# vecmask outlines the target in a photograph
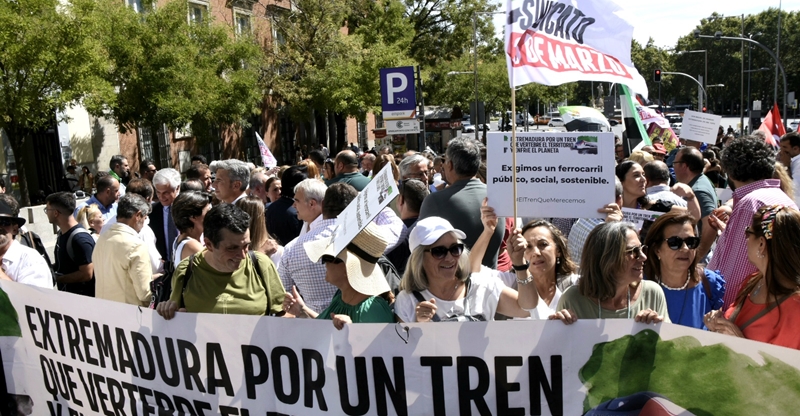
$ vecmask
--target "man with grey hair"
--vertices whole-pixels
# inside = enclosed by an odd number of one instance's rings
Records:
[[[266,175],[262,172],[256,172],[251,175],[249,183],[248,191],[250,196],[254,196],[258,198],[265,204],[267,203],[267,189],[265,189],[265,184],[268,179]]]
[[[96,277],[95,297],[140,306],[149,306],[151,299],[150,283],[152,279],[152,272],[147,244],[137,236],[144,226],[151,207],[149,203],[140,195],[131,193],[120,198],[117,213],[117,223],[99,237],[92,256]]]
[[[368,178],[371,178],[373,174],[372,169],[373,171],[374,163],[377,157],[372,153],[365,153],[361,161],[361,170],[363,175]]]
[[[161,258],[165,260],[165,264],[172,264],[172,245],[179,233],[171,214],[171,205],[179,193],[181,178],[180,174],[177,170],[170,168],[166,168],[158,171],[153,178],[153,184],[157,194],[159,201],[153,205],[153,209],[149,216],[149,225],[152,229],[155,236],[157,248]]]
[[[109,163],[110,170],[108,173],[118,181],[120,185],[119,193],[120,197],[125,195],[127,179],[129,178],[130,173],[130,169],[127,158],[123,155],[113,155]]]
[[[482,233],[484,228],[482,223],[480,210],[483,199],[487,197],[486,185],[476,178],[481,162],[480,144],[472,139],[458,138],[449,141],[446,153],[446,160],[442,166],[450,186],[425,198],[420,209],[419,220],[434,216],[442,217],[461,230],[467,235],[463,242],[470,248]],[[496,269],[498,255],[505,228],[497,227],[491,239],[486,252],[482,260],[483,265]],[[423,156],[426,171],[428,164],[428,159]],[[427,174],[422,181],[427,184]]]
[[[430,160],[423,155],[417,153],[403,158],[398,167],[400,172],[401,180],[416,179],[421,181],[427,184],[429,172],[428,168]]]
[[[226,203],[234,204],[240,199],[246,196],[246,192],[249,182],[251,169],[248,164],[242,161],[234,159],[228,159],[216,162],[212,168],[216,175],[213,183],[214,187],[214,192],[219,200]]]
[[[327,187],[324,183],[317,179],[305,179],[295,186],[294,202],[293,206],[297,211],[297,218],[303,221],[303,225],[299,235],[301,236],[316,228],[322,221],[322,205]]]

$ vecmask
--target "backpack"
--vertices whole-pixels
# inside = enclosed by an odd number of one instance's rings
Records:
[[[41,239],[38,234],[29,231],[25,233],[20,235],[21,238],[20,243],[23,245],[34,249],[43,257],[47,264],[53,279],[53,284],[56,285],[56,278],[54,269],[46,249]]]

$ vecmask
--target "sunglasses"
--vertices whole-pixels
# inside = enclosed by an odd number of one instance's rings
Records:
[[[449,252],[452,257],[457,258],[461,255],[464,249],[464,244],[458,243],[449,247],[441,246],[433,247],[424,251],[430,252],[433,257],[440,260],[445,258]]]
[[[644,253],[647,249],[647,245],[641,245],[639,246],[630,248],[625,251],[625,254],[629,255],[632,254],[636,260],[640,259],[645,253]]]
[[[700,237],[690,237],[682,238],[675,236],[665,239],[669,248],[672,250],[680,250],[685,242],[688,249],[695,249],[699,246],[700,242]]]
[[[342,259],[329,255],[326,255],[322,256],[321,260],[323,264],[329,263],[336,264],[340,264],[344,262]]]

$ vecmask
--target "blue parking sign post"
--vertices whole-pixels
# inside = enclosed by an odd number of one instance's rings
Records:
[[[415,86],[414,67],[408,66],[409,67],[387,68],[380,69],[380,83],[381,91],[383,116],[384,120],[391,120],[412,119],[416,117],[416,93]]]

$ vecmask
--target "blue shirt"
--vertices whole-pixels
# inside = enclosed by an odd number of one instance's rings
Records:
[[[80,209],[86,206],[93,204],[97,205],[102,215],[104,222],[117,215],[117,202],[112,203],[110,206],[106,206],[96,198],[96,195],[92,195],[91,197],[77,206],[73,214],[73,216],[77,219]]]
[[[692,288],[681,290],[672,290],[662,287],[666,299],[668,312],[672,323],[695,328],[706,330],[703,320],[704,315],[714,309],[720,309],[723,304],[723,299],[725,291],[725,283],[723,277],[717,272],[705,269],[705,278],[708,283],[711,299],[707,295],[705,286],[702,281]]]

